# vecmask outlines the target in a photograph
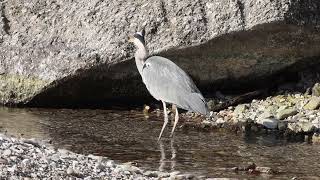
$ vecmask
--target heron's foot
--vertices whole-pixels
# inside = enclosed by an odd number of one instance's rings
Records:
[[[173,138],[174,134],[172,132],[169,137],[172,138]]]

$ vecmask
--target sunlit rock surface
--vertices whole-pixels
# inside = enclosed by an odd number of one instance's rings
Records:
[[[218,0],[202,1],[173,1],[169,0],[155,1],[121,1],[117,0],[107,1],[94,0],[64,1],[60,0],[52,1],[31,0],[27,1],[8,1],[0,0],[0,103],[7,104],[58,105],[87,104],[97,104],[115,99],[121,99],[130,100],[148,96],[146,89],[142,83],[133,61],[133,47],[127,43],[127,36],[145,26],[147,33],[146,41],[151,54],[160,54],[171,59],[188,72],[193,78],[202,91],[207,92],[223,87],[242,88],[241,83],[248,83],[252,85],[267,84],[263,80],[280,72],[297,71],[310,65],[320,64],[320,1],[268,0],[238,0],[222,1]]]

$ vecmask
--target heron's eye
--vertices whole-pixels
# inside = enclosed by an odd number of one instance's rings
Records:
[[[149,67],[151,64],[147,62],[148,63],[144,63],[143,68]]]

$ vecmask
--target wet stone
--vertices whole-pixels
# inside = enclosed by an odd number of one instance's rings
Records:
[[[3,156],[10,156],[12,152],[11,151],[10,149],[6,149],[5,151],[4,149]]]
[[[0,165],[3,164],[7,164],[8,162],[6,159],[0,158]]]
[[[313,96],[317,96],[320,97],[320,83],[316,83],[312,88],[312,94]]]
[[[318,144],[320,144],[320,134],[314,133],[316,134],[313,134],[312,138],[312,142]]]
[[[258,119],[257,122],[259,124],[260,124],[269,129],[276,129],[278,126],[279,120],[274,118],[266,118],[262,119]]]
[[[259,167],[259,166],[255,168],[255,170],[261,173],[272,174],[274,171],[273,172],[272,168],[268,167]]]
[[[285,108],[287,109],[282,109],[279,111],[278,112],[276,118],[281,120],[286,118],[290,116],[292,116],[298,113],[298,111],[294,108]]]
[[[312,132],[314,129],[314,125],[310,122],[300,122],[296,123],[288,123],[288,128],[294,132],[296,133],[303,132]]]
[[[237,116],[245,112],[246,109],[248,109],[248,105],[246,104],[243,104],[236,106],[234,111],[234,115]]]
[[[320,97],[312,97],[308,103],[304,106],[304,109],[309,110],[314,110],[319,108],[320,104]]]

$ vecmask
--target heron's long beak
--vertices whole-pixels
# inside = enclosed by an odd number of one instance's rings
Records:
[[[134,36],[130,35],[128,39],[129,42],[134,42]]]

